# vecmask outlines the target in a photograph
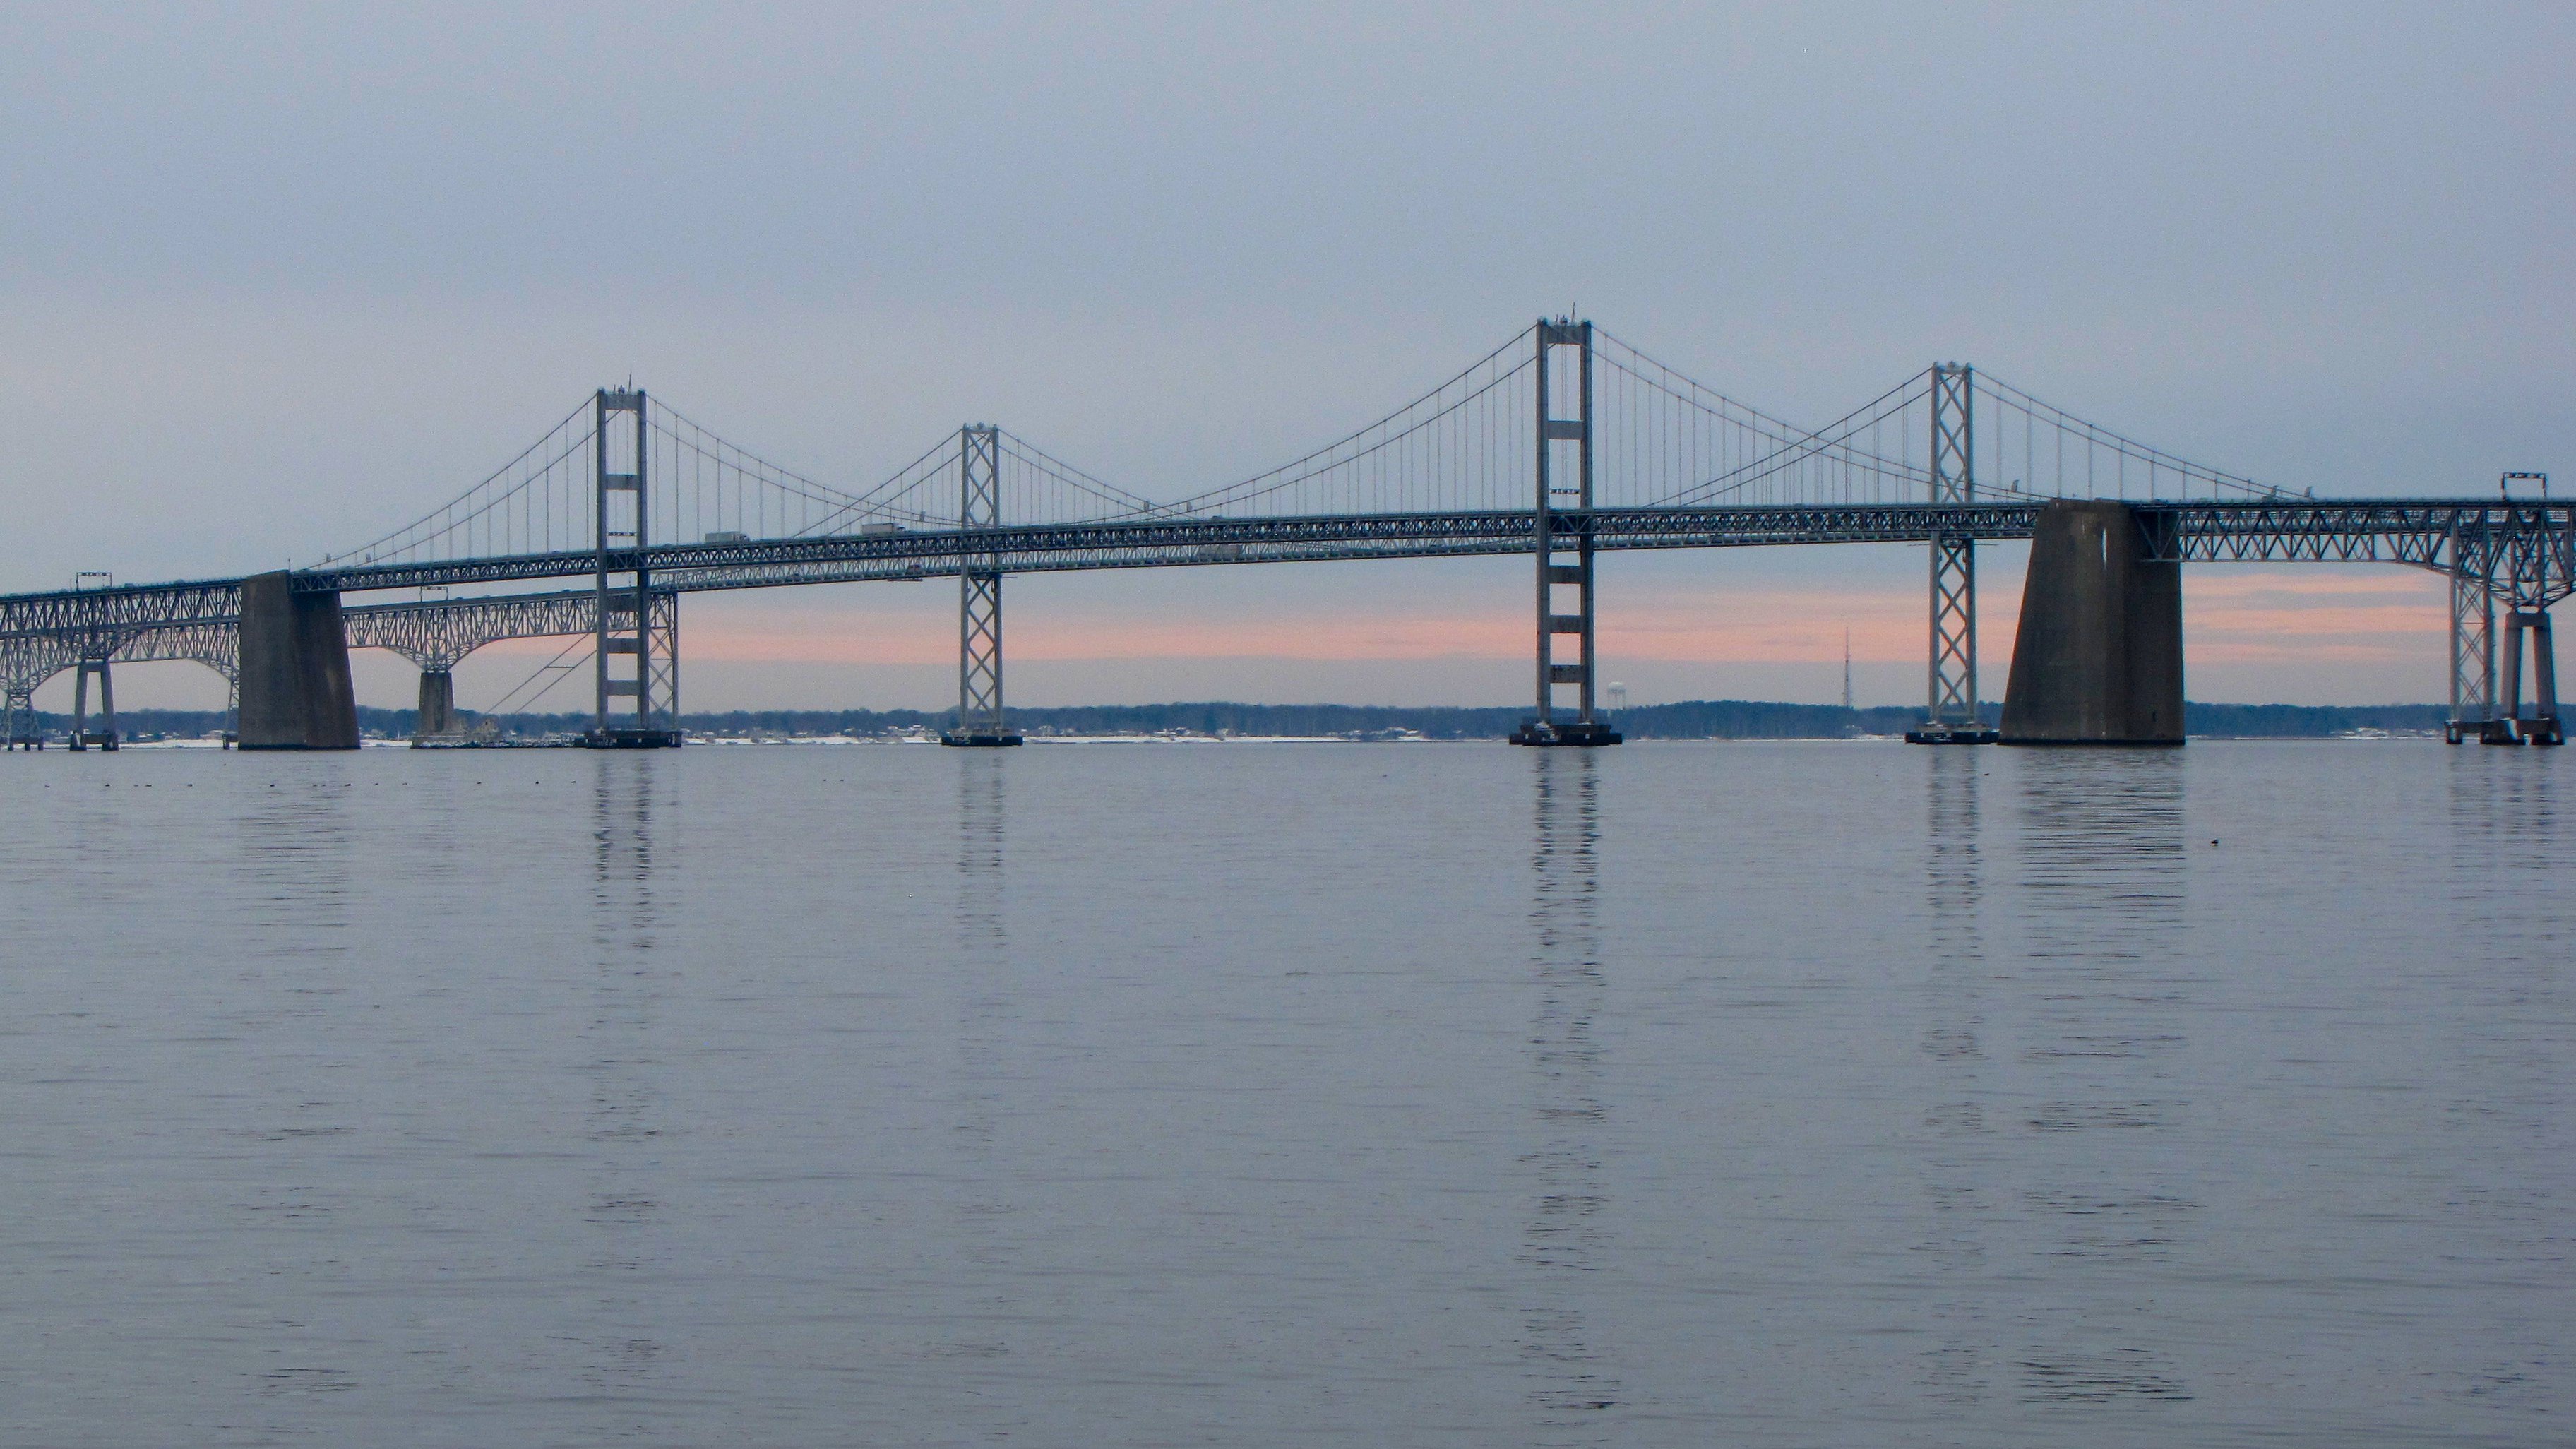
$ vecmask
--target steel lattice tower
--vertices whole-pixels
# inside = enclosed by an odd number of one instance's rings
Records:
[[[1924,726],[1907,737],[1917,743],[1988,743],[1997,737],[1983,725],[1979,715],[1974,536],[1944,532],[1930,539],[1930,638],[1927,711]],[[1935,505],[1967,505],[1974,502],[1973,369],[1958,363],[1936,364],[1929,371],[1930,426],[1929,501]]]
[[[2451,666],[2450,711],[2445,732],[2447,743],[2487,738],[2499,728],[2496,712],[2496,644],[2492,549],[2480,547],[2455,526],[2451,543]],[[2510,724],[2501,726],[2509,734]]]
[[[5,688],[5,741],[0,747],[11,750],[40,747],[42,742],[33,705],[33,685],[23,687],[13,678]]]
[[[1001,574],[998,556],[988,552],[960,557],[961,612],[960,691],[956,729],[941,736],[943,745],[972,747],[1017,746],[1022,737],[1007,730],[1004,720]],[[998,527],[1000,520],[1000,444],[998,427],[986,424],[965,426],[960,433],[960,529],[968,531]]]

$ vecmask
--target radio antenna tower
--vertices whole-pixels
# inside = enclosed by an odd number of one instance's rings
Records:
[[[1843,656],[1842,707],[1847,711],[1854,710],[1854,701],[1850,628],[1846,625]]]

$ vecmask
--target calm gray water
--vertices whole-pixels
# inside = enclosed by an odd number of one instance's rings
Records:
[[[135,751],[0,760],[0,1441],[8,1444],[1553,1445],[2538,1444],[2576,1441],[2576,1014],[2569,967],[2576,769],[2567,753],[2325,741],[2099,753],[1834,744],[1636,745],[1587,757],[1488,745],[698,748],[651,756],[503,750],[290,757]]]

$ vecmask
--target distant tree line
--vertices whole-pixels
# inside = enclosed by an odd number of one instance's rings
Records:
[[[1530,714],[1521,707],[1411,707],[1312,704],[1274,705],[1210,702],[1011,709],[1011,727],[1032,734],[1092,735],[1181,733],[1259,737],[1382,736],[1406,732],[1443,740],[1500,739]],[[1916,723],[1921,711],[1904,705],[1847,710],[1839,706],[1749,701],[1694,701],[1632,707],[1615,712],[1614,724],[1633,739],[1786,739],[1898,734]],[[2368,728],[2396,733],[2439,732],[2448,711],[2441,705],[2315,706],[2187,704],[2186,732],[2204,738],[2320,738]],[[720,736],[873,736],[943,728],[953,718],[948,711],[776,710],[685,714],[681,722],[693,733]],[[200,738],[218,732],[224,720],[219,712],[145,709],[120,712],[119,728],[130,737]],[[576,733],[589,723],[589,715],[513,714],[491,721],[500,732],[521,738]],[[374,738],[408,738],[415,725],[415,711],[359,708],[361,730]],[[41,714],[44,729],[68,731],[69,715]],[[1983,710],[1987,723],[1997,722],[1998,705]]]

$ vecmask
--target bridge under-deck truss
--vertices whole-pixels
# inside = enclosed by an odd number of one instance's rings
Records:
[[[7,742],[12,749],[37,746],[43,738],[33,725],[33,693],[47,679],[86,660],[101,664],[188,661],[203,664],[226,680],[229,716],[236,708],[240,677],[239,584],[233,581],[160,591],[152,586],[90,593],[104,606],[99,614],[71,630],[21,629],[14,619],[0,624],[0,686],[6,686]],[[580,590],[536,594],[424,599],[356,605],[343,611],[346,647],[382,649],[398,654],[420,669],[422,685],[417,735],[431,739],[463,732],[453,704],[452,670],[475,649],[504,640],[573,637],[596,632],[597,610],[595,595]],[[70,735],[74,748],[117,745],[112,696],[103,700],[101,726],[90,730],[84,698]],[[655,593],[653,626],[664,638],[676,638],[677,602],[667,590]]]

